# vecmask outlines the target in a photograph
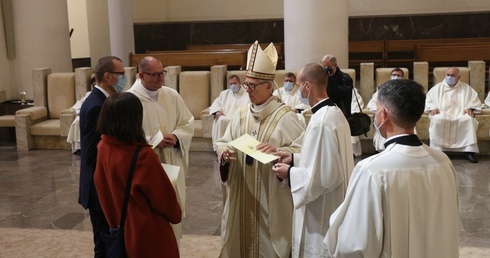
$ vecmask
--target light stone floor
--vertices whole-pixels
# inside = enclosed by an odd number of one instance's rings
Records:
[[[35,150],[28,152],[17,152],[15,147],[10,145],[0,145],[0,258],[23,257],[92,257],[91,228],[88,213],[77,203],[80,156],[73,155],[68,151]],[[186,216],[183,223],[185,237],[181,242],[182,257],[218,257],[220,242],[221,187],[216,171],[215,153],[209,152],[192,152],[190,156],[190,167],[186,178],[187,194]],[[458,172],[460,197],[460,257],[490,257],[490,156],[480,156],[478,165],[470,163],[461,156],[455,154],[451,158]]]

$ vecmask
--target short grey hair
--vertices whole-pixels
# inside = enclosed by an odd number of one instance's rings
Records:
[[[325,62],[329,60],[335,65],[337,65],[337,61],[336,57],[330,54],[325,55],[322,59],[321,62],[321,63]]]

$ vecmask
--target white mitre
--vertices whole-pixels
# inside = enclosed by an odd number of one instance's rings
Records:
[[[245,75],[249,77],[267,80],[275,80],[275,74],[278,57],[277,51],[273,44],[274,43],[270,43],[266,49],[262,50],[257,40],[248,50],[246,74]]]

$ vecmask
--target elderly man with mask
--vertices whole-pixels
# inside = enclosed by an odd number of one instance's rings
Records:
[[[385,149],[384,144],[384,143],[386,139],[377,131],[375,131],[373,137],[373,144],[376,151],[379,152],[383,151]],[[367,106],[367,107],[371,112],[376,113],[376,108],[377,108],[376,104],[377,100],[378,92],[377,90],[373,95]],[[399,68],[395,68],[391,71],[391,75],[390,79],[393,80],[399,79],[403,79],[404,75],[403,69]]]
[[[246,134],[256,139],[260,144],[256,146],[257,150],[268,153],[281,151],[286,152],[299,152],[304,128],[291,108],[273,95],[275,71],[277,62],[277,51],[272,43],[263,51],[256,40],[248,52],[246,79],[243,85],[247,92],[251,103],[239,109],[232,119],[223,136],[216,142],[220,168],[221,179],[226,189],[221,231],[222,245],[220,257],[289,257],[291,248],[292,220],[293,211],[291,194],[286,181],[277,177],[272,171],[271,163],[263,164],[242,152],[238,152],[228,143]]]
[[[429,112],[430,120],[429,134],[430,138],[430,146],[441,151],[460,152],[464,152],[467,159],[473,163],[479,162],[474,154],[479,152],[476,133],[478,127],[478,123],[473,114],[481,112],[481,102],[476,91],[466,83],[460,81],[460,70],[456,67],[451,67],[446,70],[446,76],[444,80],[430,89],[427,95],[425,111]]]
[[[327,93],[329,97],[342,111],[346,117],[350,117],[351,113],[352,94],[353,88],[353,80],[348,74],[341,71],[337,64],[337,59],[332,55],[326,55],[321,59],[321,64],[324,68],[328,76],[329,76],[328,81]]]
[[[241,107],[249,103],[250,101],[246,92],[241,85],[240,78],[236,75],[231,75],[228,79],[228,86],[229,88],[221,92],[219,96],[214,100],[209,110],[211,115],[214,115],[214,118],[212,130],[212,136],[213,150],[216,151],[216,140],[222,137],[231,119],[237,110]]]

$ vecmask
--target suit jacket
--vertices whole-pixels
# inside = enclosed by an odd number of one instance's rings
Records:
[[[79,192],[79,198],[78,202],[86,209],[90,209],[101,210],[101,209],[94,182],[94,173],[96,168],[97,152],[97,145],[101,138],[100,133],[96,132],[97,123],[102,106],[106,98],[103,92],[96,88],[94,88],[83,104],[80,110],[80,134],[81,156]]]

